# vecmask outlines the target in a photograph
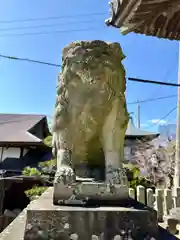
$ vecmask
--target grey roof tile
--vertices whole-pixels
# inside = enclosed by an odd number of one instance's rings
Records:
[[[148,137],[155,138],[159,136],[159,133],[157,133],[146,131],[140,128],[137,128],[134,124],[132,119],[130,118],[126,132],[126,137]]]
[[[47,116],[43,115],[23,114],[0,114],[0,142],[41,142],[42,140],[33,135],[28,131],[34,126],[40,121]]]

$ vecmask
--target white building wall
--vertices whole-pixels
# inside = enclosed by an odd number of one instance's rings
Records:
[[[25,156],[29,150],[27,149],[23,149],[23,156]]]
[[[19,158],[20,156],[20,148],[15,148],[11,147],[9,148],[4,148],[3,152],[2,161],[6,158]]]
[[[4,147],[3,152],[3,156],[2,153],[2,147],[0,147],[0,159],[2,155],[2,161],[4,161],[4,159],[9,158],[20,158],[20,150],[21,152],[20,148],[15,148],[11,147],[7,148]],[[28,150],[29,149],[24,149],[23,152],[23,156],[25,156],[27,154]],[[1,162],[1,158],[0,160]]]

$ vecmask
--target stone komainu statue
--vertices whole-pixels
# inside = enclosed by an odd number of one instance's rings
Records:
[[[125,71],[121,61],[125,58],[119,43],[111,43],[100,41],[78,41],[70,44],[63,49],[62,66],[62,71],[59,75],[58,80],[56,103],[53,124],[53,152],[57,159],[57,166],[56,181],[61,181],[64,175],[69,176],[68,180],[74,180],[74,165],[91,161],[96,158],[96,154],[103,149],[105,161],[106,171],[109,169],[121,169],[124,156],[124,139],[129,117],[127,112],[125,96],[126,83],[125,78]],[[108,174],[105,175],[108,179]]]

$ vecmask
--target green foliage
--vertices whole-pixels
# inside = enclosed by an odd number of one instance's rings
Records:
[[[26,196],[31,200],[35,199],[34,198],[34,197],[39,196],[45,191],[47,187],[42,187],[34,186],[33,188],[26,191],[25,192]],[[23,175],[28,176],[41,176],[41,172],[39,171],[35,168],[26,167],[23,171]]]
[[[128,179],[129,185],[131,188],[135,188],[139,185],[141,185],[147,188],[151,187],[152,189],[154,186],[146,177],[142,176],[141,177],[140,171],[137,166],[136,166],[132,164],[125,164],[124,167],[126,170],[127,175]]]
[[[30,200],[32,200],[36,198],[36,197],[41,195],[47,188],[48,187],[41,186],[43,187],[35,186],[33,188],[25,191],[26,196],[29,197]]]
[[[26,169],[25,167],[22,173],[23,175],[28,176],[40,176],[41,174],[42,173],[35,168],[26,167]]]
[[[56,166],[56,160],[55,159],[51,159],[51,160],[43,162],[40,162],[39,165],[38,165],[41,170],[43,170],[45,168],[51,168]]]
[[[52,136],[50,135],[48,136],[44,139],[44,144],[48,146],[48,147],[52,147]]]
[[[51,173],[54,169],[56,167],[56,163],[55,159],[53,159],[48,161],[39,163],[39,170],[35,169],[37,168],[26,167],[23,171],[23,175],[28,176],[40,176],[42,181],[45,186],[34,186],[33,188],[26,191],[25,192],[26,196],[30,198],[30,200],[32,200],[36,197],[41,195],[47,188],[47,185],[52,182],[50,176],[44,175],[44,173]]]

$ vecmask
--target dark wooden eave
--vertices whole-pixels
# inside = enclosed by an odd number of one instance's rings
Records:
[[[180,40],[180,0],[111,0],[110,7],[111,5],[111,18],[105,21],[108,26],[113,26],[120,29],[122,34],[127,34],[131,32],[143,34],[151,36],[155,36],[159,38],[164,38],[172,40]]]
[[[4,142],[0,141],[0,147],[11,148],[9,147],[22,148],[26,148],[30,149],[28,148],[37,149],[50,149],[52,148],[46,145],[42,142],[36,142],[38,143],[34,142]]]

